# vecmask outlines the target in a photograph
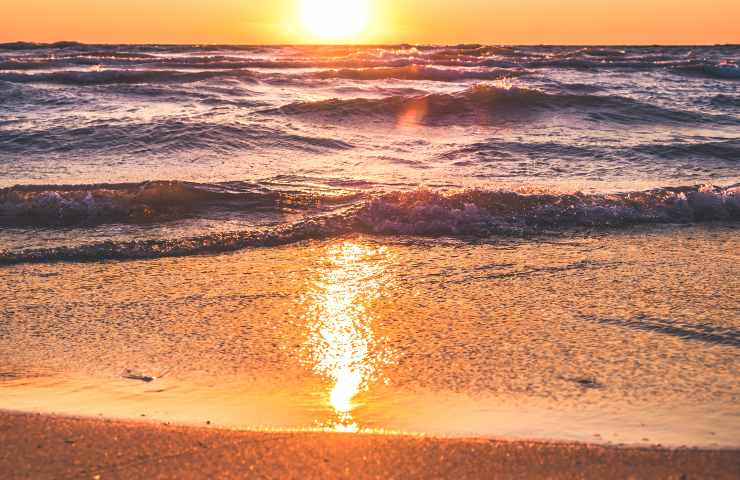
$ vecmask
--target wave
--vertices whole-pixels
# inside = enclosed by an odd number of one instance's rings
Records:
[[[282,47],[239,45],[189,45],[185,44],[179,45],[153,44],[91,44],[72,41],[62,41],[50,43],[17,41],[19,42],[0,43],[0,50],[12,51],[59,50],[67,50],[79,52],[114,52],[122,50],[127,51],[143,51],[156,53],[161,52],[177,52],[181,53],[229,50],[235,51],[263,52],[277,49]]]
[[[71,41],[63,41],[52,43],[46,43],[24,42],[19,42],[0,43],[0,50],[16,50],[20,51],[25,50],[55,49],[82,48],[86,46],[85,44]]]
[[[709,103],[714,106],[722,108],[740,108],[740,95],[736,96],[723,94],[717,94],[709,99]]]
[[[0,82],[23,84],[55,84],[71,86],[85,86],[131,84],[184,84],[219,79],[233,79],[250,83],[257,83],[261,81],[277,83],[296,82],[302,83],[306,79],[315,79],[382,80],[387,79],[410,80],[424,80],[446,82],[469,80],[498,80],[522,76],[527,74],[526,70],[517,69],[489,68],[485,69],[439,68],[416,65],[409,65],[405,62],[399,62],[404,66],[364,68],[367,64],[361,64],[359,68],[347,68],[314,72],[297,75],[287,75],[259,73],[244,69],[245,67],[264,68],[286,68],[286,63],[260,62],[224,62],[201,64],[182,62],[161,65],[170,68],[207,68],[201,71],[125,69],[89,70],[70,70],[36,73],[26,73],[19,70],[41,69],[49,67],[40,63],[15,62],[0,62],[0,77]],[[315,68],[315,65],[292,65],[288,68]],[[89,65],[98,65],[92,61]]]
[[[604,152],[595,147],[588,147],[552,141],[544,142],[522,142],[506,141],[499,139],[491,139],[486,141],[476,142],[456,148],[444,153],[441,157],[453,160],[472,155],[479,156],[486,160],[512,158],[536,158],[540,160],[547,160],[555,158],[579,158],[592,159],[598,156],[604,156]]]
[[[586,56],[559,58],[544,58],[482,57],[463,55],[447,55],[371,58],[314,58],[272,59],[216,56],[210,57],[157,57],[125,52],[113,53],[93,52],[77,55],[36,58],[11,58],[0,61],[0,70],[14,71],[103,66],[110,69],[189,69],[212,70],[272,69],[279,70],[316,69],[342,69],[409,68],[417,67],[444,68],[559,69],[594,70],[616,70],[647,71],[662,69],[697,76],[708,76],[714,78],[738,78],[737,68],[695,60],[681,60],[623,59],[615,60]],[[360,75],[345,77],[327,74],[327,78],[352,78],[365,79]]]
[[[632,71],[646,71],[665,69],[717,78],[738,78],[736,65],[725,60],[737,57],[737,47],[688,48],[652,47],[532,47],[490,46],[481,45],[437,46],[412,45],[362,46],[264,46],[260,47],[215,45],[202,46],[194,45],[167,46],[163,45],[86,45],[73,42],[63,42],[56,44],[20,43],[0,44],[0,51],[17,52],[17,55],[0,55],[0,69],[11,70],[70,67],[77,65],[117,67],[176,69],[305,69],[310,68],[333,69],[390,68],[420,65],[431,67],[490,67],[509,68],[598,70],[605,69],[620,69]]]
[[[123,54],[108,57],[86,56],[63,57],[27,58],[11,58],[0,61],[0,70],[16,71],[29,70],[37,70],[56,69],[80,67],[99,67],[103,65],[107,68],[116,67],[129,68],[129,69],[146,67],[151,66],[140,57],[136,56],[128,57]]]
[[[415,65],[434,67],[488,67],[511,68],[542,68],[567,69],[647,71],[659,70],[702,69],[709,70],[733,67],[736,64],[725,61],[718,62],[701,58],[691,58],[667,56],[645,55],[617,57],[599,57],[591,55],[556,57],[545,55],[497,54],[489,56],[470,55],[466,54],[424,54],[407,56],[384,55],[377,57],[338,58],[320,58],[308,57],[304,58],[267,60],[256,58],[234,58],[233,63],[245,62],[245,68],[363,68],[386,67],[409,67]],[[190,64],[197,68],[198,65],[206,66],[210,63],[217,65],[219,62],[213,59],[191,64],[190,58],[181,59],[184,67]],[[176,62],[179,58],[170,58],[163,65]],[[734,76],[734,70],[730,70],[730,74]]]
[[[687,223],[711,220],[740,220],[740,184],[725,188],[706,186],[671,188],[616,194],[526,194],[510,191],[494,191],[472,190],[450,195],[424,190],[386,194],[370,201],[357,216],[371,233],[427,235],[465,235],[484,236],[498,232],[518,231],[525,228],[610,227],[646,223]]]
[[[321,71],[307,74],[309,78],[330,79],[375,80],[395,79],[400,80],[423,80],[448,82],[473,79],[478,80],[497,80],[525,75],[527,71],[500,69],[477,70],[447,69],[430,67],[416,64],[403,67],[387,68],[348,69]]]
[[[254,231],[216,234],[170,240],[152,240],[121,242],[109,242],[78,246],[27,250],[19,252],[0,252],[0,265],[14,265],[27,263],[76,262],[107,260],[130,260],[190,256],[200,254],[209,254],[235,251],[252,247],[267,247],[284,245],[306,240],[327,238],[346,233],[352,230],[342,217],[326,217],[268,229],[259,229]]]
[[[627,54],[626,50],[620,49],[606,48],[592,47],[588,47],[580,50],[577,52],[582,54],[594,57],[622,57]]]
[[[85,98],[68,91],[49,93],[29,85],[7,82],[0,80],[0,104],[7,108],[7,113],[17,108],[16,112],[19,111],[28,110],[29,104],[33,110],[42,107],[53,107],[70,106],[78,108],[83,108],[88,107],[92,103],[90,99]],[[0,129],[0,145],[2,145],[9,137],[12,130]],[[5,119],[11,118],[7,115]]]
[[[0,189],[0,226],[52,227],[91,226],[106,224],[137,224],[170,221],[215,209],[237,212],[246,212],[261,209],[303,209],[340,204],[355,198],[355,194],[340,193],[326,194],[311,192],[284,192],[267,189],[256,184],[241,182],[231,182],[215,184],[204,184],[175,181],[155,181],[146,183],[43,186],[22,186]]]
[[[223,71],[324,69],[328,71],[313,74],[316,78],[367,80],[393,78],[413,80],[454,81],[469,79],[487,80],[519,75],[523,73],[506,74],[502,70],[544,73],[554,70],[649,72],[660,70],[687,76],[725,80],[737,80],[740,76],[737,64],[726,59],[737,59],[737,47],[602,47],[527,47],[468,45],[444,46],[416,45],[360,46],[264,46],[260,47],[215,45],[88,45],[72,42],[61,42],[57,44],[22,43],[0,44],[0,68],[5,74],[46,69],[80,69],[98,67],[121,72],[158,70],[162,71],[199,70],[203,72],[179,72],[187,75],[165,77],[141,81],[195,81],[221,77]],[[83,72],[71,72],[80,78],[65,78],[66,72],[43,73],[34,77],[8,76],[8,81],[59,83],[65,85],[137,82],[135,76],[126,73],[117,79],[78,76]],[[211,77],[205,71],[217,72]],[[387,70],[374,72],[370,69]]]
[[[732,139],[726,140],[690,143],[681,143],[677,142],[668,144],[645,144],[630,148],[634,152],[652,155],[669,159],[692,158],[715,158],[728,161],[736,162],[740,162],[740,140]]]
[[[674,71],[690,76],[702,77],[706,78],[722,80],[740,80],[740,66],[734,63],[725,62],[715,63],[703,63],[675,67]]]
[[[65,59],[18,59],[12,58],[0,62],[0,70],[34,70],[58,68],[80,65],[86,65],[91,66],[98,65],[100,62],[96,59],[82,60],[73,62]]]
[[[729,162],[740,162],[740,140],[731,139],[688,142],[647,143],[624,147],[610,147],[606,148],[596,145],[585,146],[566,142],[549,141],[543,142],[516,142],[493,138],[485,141],[475,142],[449,150],[441,155],[442,158],[455,161],[455,165],[468,165],[500,160],[521,159],[534,159],[547,162],[553,160],[571,159],[592,162],[596,159],[608,159],[616,163],[649,156],[664,159],[674,164],[686,159],[696,159],[704,162],[713,159]]]
[[[508,88],[489,84],[480,84],[457,93],[449,94],[441,93],[407,97],[399,96],[380,98],[333,99],[309,102],[297,102],[276,108],[265,110],[261,113],[306,116],[327,116],[333,118],[344,118],[348,116],[377,117],[391,117],[407,123],[432,124],[470,123],[491,124],[526,118],[549,111],[570,111],[581,114],[587,114],[591,118],[631,124],[662,122],[709,123],[740,125],[740,120],[732,116],[713,115],[692,111],[677,110],[647,103],[621,96],[568,93],[548,93],[535,89],[515,87]]]
[[[3,192],[4,219],[9,219],[7,204],[16,205],[10,214],[45,226],[60,219],[100,219],[128,222],[142,218],[152,219],[150,211],[157,212],[163,207],[212,206],[239,209],[288,205],[314,206],[326,202],[346,206],[338,212],[320,214],[298,222],[243,232],[213,234],[183,239],[115,242],[70,247],[0,252],[0,264],[60,261],[89,261],[105,259],[143,259],[231,251],[249,247],[275,246],[310,239],[319,239],[354,233],[365,233],[377,235],[483,237],[495,235],[532,235],[578,228],[615,228],[640,224],[691,223],[710,221],[740,221],[740,184],[727,187],[696,186],[611,194],[588,194],[526,193],[503,190],[470,190],[454,193],[446,193],[424,189],[371,195],[357,193],[338,197],[330,197],[267,191],[256,186],[222,184],[212,185],[186,184],[179,182],[154,182],[135,185],[72,187],[46,187],[17,187]],[[19,211],[18,202],[33,205]],[[73,204],[71,213],[59,214]]]
[[[83,125],[56,125],[34,129],[24,125],[9,125],[0,130],[0,147],[3,153],[20,155],[39,154],[67,154],[72,151],[101,156],[114,154],[123,158],[140,155],[157,156],[168,156],[185,152],[201,151],[213,155],[225,155],[252,150],[269,141],[270,148],[293,152],[297,151],[315,153],[352,149],[353,145],[338,139],[293,133],[277,128],[237,120],[228,122],[196,118],[172,118],[156,122],[89,122]],[[203,102],[213,104],[216,99],[204,99]]]
[[[78,86],[117,84],[158,83],[189,83],[218,78],[229,78],[254,83],[258,82],[256,74],[243,70],[235,70],[192,72],[156,70],[101,70],[99,71],[62,71],[32,74],[26,73],[0,73],[0,81],[15,83],[45,83]]]
[[[707,65],[704,61],[691,59],[662,60],[658,60],[650,58],[640,58],[624,59],[620,57],[619,60],[599,58],[594,58],[590,56],[576,56],[574,57],[543,59],[522,62],[522,67],[529,68],[552,68],[584,70],[616,70],[647,71],[659,69],[674,70],[681,70],[702,69]]]
[[[161,221],[182,215],[186,211],[198,206],[227,200],[236,202],[239,206],[271,206],[278,201],[277,197],[243,189],[236,191],[180,182],[149,182],[140,184],[83,185],[79,186],[20,186],[0,190],[0,226],[44,226],[93,225],[109,223],[133,223]]]
[[[286,58],[282,57],[272,58],[249,57],[230,55],[206,55],[168,56],[129,51],[115,51],[109,50],[56,53],[32,56],[26,54],[18,56],[0,57],[0,70],[29,70],[101,66],[108,68],[145,69],[143,68],[172,69],[230,70],[235,69],[314,69],[318,68],[331,69],[393,68],[410,67],[417,65],[458,67],[517,66],[510,61],[498,61],[488,57],[481,58],[469,56],[397,56],[392,54],[333,57],[315,56]]]
[[[79,54],[62,56],[28,57],[8,58],[0,62],[0,70],[31,70],[69,68],[84,66],[103,66],[107,68],[132,69],[189,69],[212,70],[233,70],[258,68],[263,69],[298,69],[321,68],[367,68],[410,64],[409,60],[329,60],[301,59],[285,60],[218,56],[160,57],[124,52],[88,52]]]

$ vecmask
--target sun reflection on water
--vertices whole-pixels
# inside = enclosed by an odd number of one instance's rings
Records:
[[[358,406],[356,397],[378,379],[381,365],[391,363],[392,353],[375,335],[373,328],[372,302],[380,296],[387,262],[387,250],[383,247],[372,247],[348,241],[329,248],[324,261],[318,273],[318,278],[307,299],[309,305],[306,313],[307,337],[305,348],[304,362],[318,375],[330,382],[332,386],[328,393],[328,403],[335,412],[335,418],[327,425],[336,431],[351,432],[360,430],[351,412]]]

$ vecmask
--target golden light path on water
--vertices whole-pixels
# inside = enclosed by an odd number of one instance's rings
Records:
[[[308,306],[305,316],[307,338],[304,347],[304,363],[330,384],[326,399],[337,417],[326,426],[337,431],[353,432],[361,429],[351,414],[357,406],[356,396],[380,379],[382,366],[391,363],[393,355],[381,339],[376,338],[373,329],[372,303],[381,295],[388,253],[386,248],[363,245],[347,241],[329,248],[317,279],[306,299]]]

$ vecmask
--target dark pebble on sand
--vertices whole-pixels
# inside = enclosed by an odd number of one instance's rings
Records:
[[[585,388],[600,388],[603,386],[595,380],[593,379],[585,378],[581,378],[583,379],[577,379],[576,382],[577,383],[581,386]]]

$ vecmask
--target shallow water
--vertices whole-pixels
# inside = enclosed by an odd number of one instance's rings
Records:
[[[740,247],[734,226],[708,227],[641,229],[610,235],[579,235],[555,239],[493,241],[473,244],[450,239],[432,241],[358,237],[220,255],[148,261],[77,264],[22,265],[1,269],[4,330],[0,332],[1,408],[200,423],[239,428],[381,430],[432,434],[554,438],[602,442],[739,447],[738,377],[740,329],[737,301]],[[152,383],[126,377],[132,375],[152,376]]]
[[[0,397],[0,408],[212,424],[237,428],[379,430],[434,434],[533,437],[620,443],[740,446],[738,264],[737,224],[740,217],[740,105],[738,47],[560,47],[418,46],[352,47],[109,46],[0,44]]]
[[[531,216],[552,216],[547,227],[736,219],[740,131],[738,47],[570,47],[408,46],[364,47],[106,46],[65,43],[52,45],[0,44],[0,188],[0,201],[0,248],[11,251],[112,242],[116,257],[156,256],[160,253],[131,251],[130,240],[163,240],[182,253],[233,248],[217,234],[228,232],[253,236],[256,230],[272,230],[255,243],[286,243],[299,238],[332,236],[338,232],[480,235],[544,224]],[[438,196],[466,188],[495,192],[551,194],[552,198],[518,209],[528,199],[459,197],[447,205]],[[296,221],[312,221],[328,213],[346,219],[342,227],[321,225],[308,232]],[[373,199],[382,206],[381,218],[356,217],[344,207],[366,208]],[[593,195],[577,203],[566,195],[581,191]],[[432,192],[426,199],[412,193],[421,186]],[[623,200],[597,197],[605,193],[622,193]],[[34,257],[52,261],[57,255],[48,251]],[[277,227],[297,228],[302,233],[287,235]],[[388,210],[397,210],[391,223],[383,219]],[[560,220],[563,207],[577,213]],[[439,210],[442,218],[433,224],[419,212],[435,219]],[[64,258],[91,255],[74,251]],[[184,239],[200,237],[195,247]],[[712,186],[729,188],[712,192]]]

